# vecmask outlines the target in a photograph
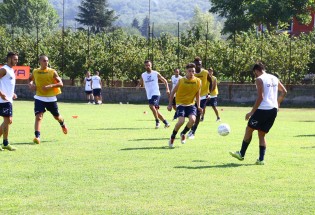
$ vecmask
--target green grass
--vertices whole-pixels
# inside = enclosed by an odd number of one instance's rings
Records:
[[[18,101],[14,103],[14,116],[9,138],[10,142],[19,149],[15,152],[4,151],[0,153],[1,164],[0,169],[1,180],[0,185],[0,214],[315,214],[315,109],[281,109],[274,125],[267,137],[266,166],[253,166],[258,156],[258,141],[256,132],[248,150],[245,160],[241,162],[233,158],[227,152],[231,150],[239,150],[246,124],[245,115],[250,109],[249,107],[219,107],[222,119],[231,126],[232,133],[225,137],[219,136],[216,131],[217,127],[213,111],[208,107],[205,121],[201,123],[194,140],[187,140],[186,145],[181,145],[178,137],[175,142],[175,149],[168,149],[167,143],[175,123],[168,129],[154,129],[155,123],[147,105],[106,104],[101,106],[83,104],[59,103],[60,112],[64,117],[69,128],[69,134],[64,136],[59,125],[49,113],[45,114],[42,126],[40,146],[33,144],[34,130],[33,102]],[[163,105],[160,110],[168,119],[172,118],[174,112],[167,112]],[[71,117],[78,114],[77,120]]]

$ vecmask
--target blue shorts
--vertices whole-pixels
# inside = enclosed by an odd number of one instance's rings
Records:
[[[253,129],[262,131],[266,133],[268,133],[271,128],[272,127],[274,122],[277,115],[277,108],[274,108],[270,110],[265,110],[257,109],[251,117],[248,122],[248,126]]]
[[[34,107],[35,117],[37,114],[46,112],[47,109],[53,116],[59,117],[58,116],[60,115],[58,110],[58,106],[56,101],[54,102],[44,102],[40,100],[36,99],[35,100],[35,104],[34,102],[35,108]]]
[[[200,108],[204,109],[205,108],[207,103],[207,99],[203,99],[201,100],[200,101]],[[199,110],[197,109],[197,114],[201,115],[199,114],[201,114]],[[197,107],[197,105],[195,105],[196,109]]]
[[[93,91],[91,90],[89,91],[85,91],[86,95],[91,95]]]
[[[155,95],[151,97],[152,98],[148,100],[149,105],[155,106],[155,108],[159,109],[159,104],[160,96]]]
[[[93,96],[100,96],[101,94],[101,89],[100,88],[98,89],[93,89]]]
[[[176,112],[176,116],[179,117],[190,117],[188,116],[192,115],[196,116],[197,114],[197,109],[195,105],[188,106],[184,106],[178,105],[180,106],[177,106]]]
[[[10,102],[6,102],[4,103],[0,103],[0,116],[5,117],[12,117],[13,113],[12,103]]]
[[[217,106],[217,97],[213,97],[215,98],[210,98],[207,102],[207,106]]]

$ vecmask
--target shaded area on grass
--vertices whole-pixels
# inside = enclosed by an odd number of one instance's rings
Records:
[[[210,166],[212,165],[206,166],[176,166],[173,168],[182,169],[199,169],[216,168],[230,168],[244,166],[251,166],[256,164],[240,164],[232,163],[228,163],[226,164],[214,165]]]
[[[293,137],[315,137],[315,134],[312,134],[308,135],[297,135]]]
[[[160,141],[169,140],[169,138],[143,138],[141,139],[137,139],[127,140],[130,141]]]
[[[98,128],[94,129],[87,129],[90,130],[112,130],[110,131],[115,130],[142,130],[147,129],[154,130],[151,128]]]
[[[145,147],[131,148],[126,148],[120,149],[121,151],[136,150],[159,150],[164,149],[162,150],[167,149],[173,149],[168,147],[169,146],[163,146],[161,147]]]

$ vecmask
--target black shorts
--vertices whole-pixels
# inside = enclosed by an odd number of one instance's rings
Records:
[[[88,91],[85,91],[86,95],[91,95],[92,94],[92,90]]]
[[[176,116],[179,117],[190,117],[188,116],[192,115],[196,116],[197,114],[197,109],[195,105],[188,106],[184,106],[178,105],[180,106],[177,106],[176,112]]]
[[[251,117],[248,122],[248,126],[253,129],[262,131],[266,133],[268,133],[271,128],[272,127],[274,122],[277,115],[277,108],[274,108],[270,110],[265,110],[257,109]]]
[[[159,106],[160,96],[155,95],[151,97],[152,98],[148,100],[149,105],[151,105],[158,109],[159,109]]]
[[[213,106],[211,107],[217,106],[217,97],[213,97],[215,98],[210,98],[207,102],[207,106]]]
[[[10,102],[6,102],[4,103],[0,103],[0,116],[5,117],[12,117],[13,113],[12,103]]]
[[[93,96],[100,96],[101,94],[101,89],[100,88],[98,89],[93,89]]]
[[[34,107],[35,116],[39,113],[43,113],[47,110],[54,116],[58,117],[60,115],[58,110],[58,106],[56,101],[54,102],[44,102],[40,100],[36,99],[35,98]]]
[[[204,109],[205,108],[207,103],[207,99],[203,99],[201,100],[200,101],[200,108]],[[197,114],[201,115],[199,114],[201,114],[199,110],[197,109]],[[196,107],[197,108],[197,105],[195,105]]]

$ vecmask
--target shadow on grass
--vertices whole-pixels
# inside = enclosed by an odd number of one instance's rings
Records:
[[[256,164],[239,164],[233,163],[229,163],[227,164],[216,165],[208,166],[176,166],[173,168],[182,169],[202,169],[219,168],[230,168],[244,166],[251,166]]]
[[[166,150],[171,150],[174,148],[170,148],[167,146],[164,146],[160,147],[143,147],[133,148],[129,148],[119,149],[122,151],[137,150],[163,150],[168,149]]]
[[[302,121],[298,121],[301,122],[312,122],[310,123],[315,122],[314,120],[306,120]]]
[[[154,130],[151,128],[98,128],[94,129],[87,129],[90,130],[95,130],[93,131],[97,130],[101,131],[102,130],[106,131],[106,130],[110,131],[117,130],[143,130],[147,129]]]
[[[144,139],[137,139],[127,140],[130,141],[163,141],[168,142],[166,141],[170,139],[168,138],[146,138]]]
[[[32,142],[15,142],[11,145],[39,145]],[[51,143],[54,141],[42,141],[39,143]]]
[[[315,149],[315,146],[311,146],[309,147],[301,147],[301,149]]]
[[[308,135],[299,135],[293,137],[315,137],[315,134],[312,134]]]

